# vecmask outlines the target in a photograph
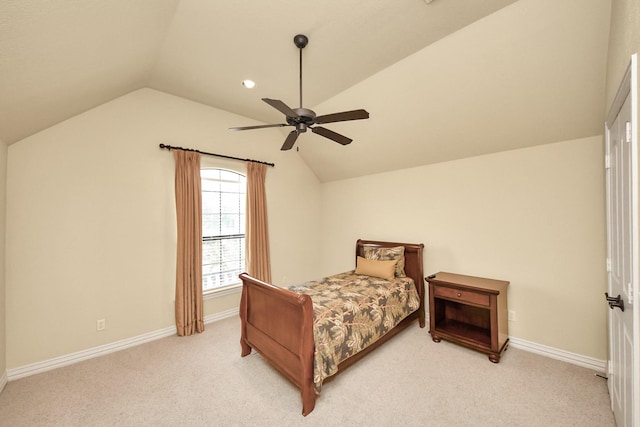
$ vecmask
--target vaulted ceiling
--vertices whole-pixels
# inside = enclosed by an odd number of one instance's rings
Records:
[[[245,1],[159,0],[5,0],[0,2],[0,140],[10,144],[94,107],[145,86],[253,119],[236,125],[283,122],[282,114],[259,100],[264,97],[280,99],[292,107],[298,107],[298,51],[292,42],[294,34],[306,34],[310,40],[303,57],[303,106],[322,114],[365,107],[371,119],[325,126],[355,139],[347,147],[310,133],[301,136],[291,155],[300,155],[323,182],[500,151],[596,135],[602,132],[606,54],[610,7],[610,0],[401,0]],[[284,139],[290,127],[249,131],[280,136]],[[253,90],[244,89],[240,82],[248,77],[258,83]]]

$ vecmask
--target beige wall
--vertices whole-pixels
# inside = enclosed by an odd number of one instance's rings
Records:
[[[511,336],[601,360],[607,359],[606,306],[602,300],[606,289],[604,185],[602,136],[546,145],[353,179],[322,184],[323,274],[353,268],[353,243],[359,238],[425,243],[425,274],[446,271],[509,280],[509,309],[516,312],[516,321],[509,324]]]
[[[603,360],[606,356],[605,310],[600,297],[604,291],[604,207],[601,137],[593,137],[320,185],[298,156],[280,152],[281,132],[229,134],[227,126],[247,123],[247,119],[154,91],[142,89],[8,147],[7,209],[6,366],[10,369],[171,326],[173,322],[173,291],[175,239],[172,154],[157,147],[160,142],[276,162],[267,175],[274,281],[282,285],[352,268],[354,243],[357,238],[386,239],[426,243],[425,273],[446,270],[511,280],[509,304],[518,316],[510,325],[512,336]],[[206,315],[236,307],[237,294],[206,302]],[[204,157],[202,163],[241,170],[241,164]],[[96,319],[107,318],[107,330],[97,333],[94,327]],[[402,221],[394,220],[398,207],[406,211]]]
[[[284,135],[277,130],[239,133],[227,132],[228,126],[250,124],[247,119],[152,90],[140,90],[115,100],[10,146],[8,152],[7,189],[7,235],[6,328],[7,370],[172,326],[175,270],[175,209],[173,187],[173,155],[158,147],[159,142],[277,163],[266,173],[274,281],[301,279],[317,269],[314,259],[319,257],[319,247],[307,244],[318,240],[317,228],[309,225],[319,223],[319,182],[294,153],[279,151]],[[232,295],[219,300],[207,301],[205,315],[237,307],[238,295]],[[96,332],[96,319],[106,319],[106,331]],[[207,164],[216,164],[215,160],[207,158]]]
[[[6,313],[5,268],[5,232],[6,184],[7,146],[0,140],[0,391],[2,387],[2,379],[7,367],[6,360]]]
[[[607,67],[606,90],[607,88],[606,101],[606,113],[611,105],[626,70],[630,62],[630,58],[633,53],[640,53],[640,3],[636,0],[612,0],[610,32]]]

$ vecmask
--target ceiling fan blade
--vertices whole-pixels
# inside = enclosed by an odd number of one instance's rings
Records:
[[[263,101],[275,108],[288,117],[292,117],[296,118],[300,116],[283,102],[279,100],[277,100],[266,98],[262,98]]]
[[[297,130],[294,130],[290,132],[281,148],[281,150],[285,151],[286,150],[290,150],[293,146],[298,137],[299,134]]]
[[[227,130],[233,131],[236,131],[249,130],[265,128],[279,127],[290,126],[286,124],[269,124],[267,125],[246,126],[244,127],[232,127]]]
[[[352,139],[325,128],[321,127],[313,127],[311,131],[336,142],[343,145],[347,145],[351,143]]]
[[[322,124],[334,122],[354,120],[367,119],[369,118],[369,113],[363,109],[358,109],[360,110],[355,110],[336,113],[324,115],[319,116],[315,118],[315,123]]]

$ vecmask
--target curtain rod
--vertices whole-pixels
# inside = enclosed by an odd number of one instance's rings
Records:
[[[213,156],[235,160],[264,164],[275,168],[275,164],[267,162],[251,159],[246,159],[225,155],[213,153],[204,152],[196,149],[186,148],[168,145],[166,144],[160,143],[159,146],[161,149],[165,149],[169,150],[173,149],[176,150],[191,151],[196,152],[200,154]]]

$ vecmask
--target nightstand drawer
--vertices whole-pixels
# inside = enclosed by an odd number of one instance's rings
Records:
[[[476,305],[489,306],[490,302],[489,295],[485,294],[481,294],[473,292],[442,286],[434,286],[434,291],[435,297],[441,297],[446,298],[452,300],[458,300],[465,303],[475,304]]]

